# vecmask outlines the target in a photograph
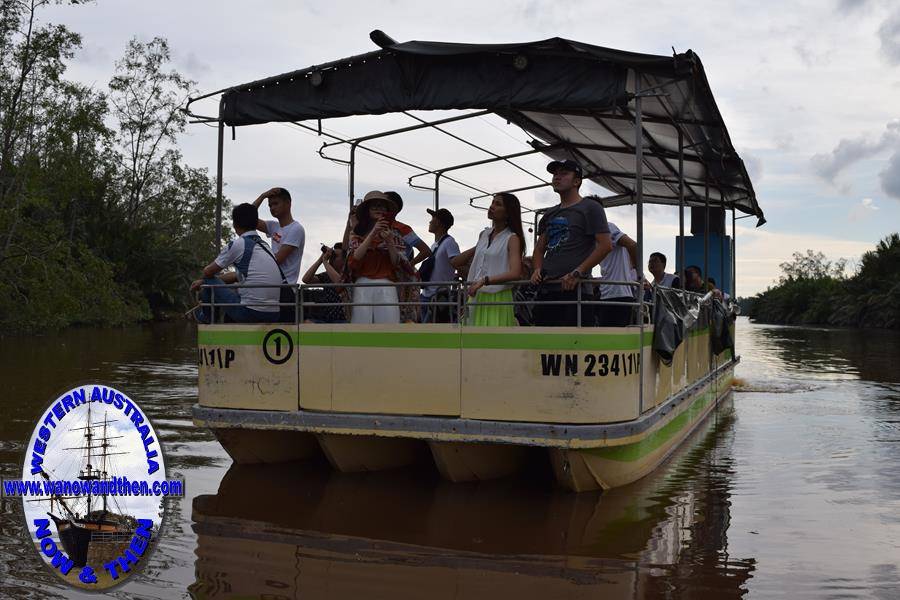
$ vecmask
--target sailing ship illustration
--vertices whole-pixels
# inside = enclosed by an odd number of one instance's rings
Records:
[[[77,568],[87,565],[88,554],[91,547],[101,545],[112,551],[103,553],[115,556],[115,550],[129,543],[135,532],[137,523],[134,517],[123,513],[115,496],[110,497],[101,485],[101,494],[92,494],[65,496],[55,493],[48,499],[51,504],[48,514],[54,522],[63,548]],[[110,473],[109,456],[128,453],[110,451],[116,449],[110,440],[124,437],[108,435],[108,425],[113,422],[104,415],[102,422],[92,423],[91,404],[87,404],[87,425],[69,429],[69,431],[83,431],[83,445],[63,449],[68,450],[83,450],[83,460],[76,479],[86,482],[109,482],[115,474]],[[42,471],[42,476],[49,481],[50,476]],[[103,427],[99,434],[94,430]],[[110,503],[114,505],[116,510],[111,510]],[[99,459],[99,468],[94,462]]]

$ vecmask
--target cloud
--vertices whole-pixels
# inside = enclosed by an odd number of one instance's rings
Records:
[[[816,154],[811,159],[812,167],[815,174],[829,182],[834,183],[835,178],[845,169],[855,163],[890,148],[900,146],[900,121],[891,121],[886,125],[886,129],[878,140],[873,140],[868,136],[864,135],[851,139],[841,139],[837,145],[830,153]]]
[[[198,78],[211,71],[211,66],[197,57],[197,56],[192,50],[184,57],[177,57],[177,64],[190,76]]]
[[[775,135],[773,139],[776,149],[785,152],[792,151],[795,147],[795,140],[794,135],[790,132],[782,132]]]
[[[793,46],[793,49],[800,59],[803,64],[808,68],[819,66],[824,66],[830,64],[832,51],[822,52],[817,52],[809,47],[806,42],[799,42]]]
[[[86,42],[78,53],[79,61],[87,65],[97,65],[106,66],[112,64],[113,60],[106,47],[96,44]]]
[[[888,163],[888,166],[879,174],[882,190],[889,196],[896,199],[900,199],[900,151],[893,154]]]
[[[838,0],[837,7],[837,11],[844,13],[850,13],[860,9],[866,5],[869,0]]]
[[[764,170],[763,169],[763,163],[761,158],[745,150],[744,149],[741,153],[745,166],[752,181],[754,181],[757,185],[762,179]]]
[[[853,206],[849,212],[848,217],[850,222],[856,222],[864,219],[872,215],[876,211],[881,209],[877,206],[872,198],[865,197],[859,203]]]
[[[878,30],[878,34],[881,44],[881,51],[883,56],[890,65],[900,65],[900,9],[888,17],[881,25]]]

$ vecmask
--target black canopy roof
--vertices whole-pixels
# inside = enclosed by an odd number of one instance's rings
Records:
[[[708,181],[710,206],[732,207],[765,221],[743,162],[736,153],[713,97],[699,57],[691,51],[671,56],[656,56],[609,49],[558,38],[519,44],[466,44],[416,41],[397,43],[390,40],[379,50],[229,88],[223,92],[221,109],[225,125],[235,126],[417,110],[469,109],[490,110],[523,128],[538,141],[555,148],[545,153],[554,158],[572,158],[582,163],[590,179],[621,196],[617,203],[632,203],[636,173],[634,116],[635,94],[641,93],[644,154],[643,189],[645,202],[679,204],[678,151],[680,133],[684,144],[685,203],[703,207]]]

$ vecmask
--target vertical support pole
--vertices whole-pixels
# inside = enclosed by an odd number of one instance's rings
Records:
[[[709,232],[710,234],[709,221],[710,215],[709,210],[710,206],[709,201],[709,183],[708,178],[705,181],[705,202],[704,247],[704,261],[702,283],[702,288],[704,294],[707,287],[707,282],[709,275]]]
[[[685,291],[686,287],[686,277],[685,273],[686,263],[686,251],[684,221],[685,223],[684,182],[684,134],[679,127],[678,134],[678,144],[679,152],[678,169],[679,191],[679,237],[678,241],[681,259],[680,264],[679,274],[678,274],[681,287],[681,296],[683,301],[686,301],[687,295]],[[688,365],[689,352],[683,352],[681,369],[684,374],[683,381],[687,381]]]
[[[577,315],[577,327],[582,327],[582,284],[578,282],[576,289],[576,299],[577,307],[576,305]]]
[[[679,274],[682,290],[685,288],[685,266],[686,261],[684,231],[684,173],[683,168],[684,148],[683,133],[679,128],[678,135],[679,158],[678,163],[679,195],[679,247],[681,259]]]
[[[732,298],[736,298],[736,223],[736,209],[732,205],[732,231],[731,254],[732,261],[731,292]]]
[[[720,235],[720,269],[719,273],[720,281],[717,282],[721,291],[726,292],[724,282],[725,256],[724,258],[725,240],[725,231],[727,231],[724,224],[724,214],[723,215],[723,230]],[[724,212],[724,200],[723,198],[722,207],[722,211]]]
[[[709,267],[709,253],[710,215],[709,210],[710,206],[709,201],[709,180],[707,175],[705,182],[705,202],[704,247],[704,262],[702,284],[701,290],[704,296],[708,289]],[[707,342],[708,361],[707,362],[707,375],[710,374],[713,357],[711,349],[711,326],[710,328],[710,338]],[[701,311],[706,310],[707,316],[711,314],[708,307],[706,308],[701,307]],[[706,318],[708,328],[709,327],[708,318]]]
[[[349,199],[349,209],[352,210],[354,206],[355,196],[355,157],[358,141],[351,142],[349,163],[348,167],[349,171],[348,183]]]
[[[216,244],[217,252],[221,251],[222,245],[222,216],[223,194],[223,157],[224,135],[223,107],[220,102],[220,112],[218,125],[217,168],[216,195]]]
[[[438,172],[435,174],[434,191],[434,197],[433,202],[435,211],[439,210],[440,179],[442,175],[442,172]]]
[[[642,99],[638,94],[635,98],[635,187],[637,244],[637,263],[638,281],[643,282],[643,157]],[[644,298],[643,289],[641,285],[638,289],[638,307],[639,333],[638,346],[640,359],[638,372],[639,376],[639,416],[644,410],[644,372],[646,365],[643,342],[644,332]]]

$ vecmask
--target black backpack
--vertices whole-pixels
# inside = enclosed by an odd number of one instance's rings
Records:
[[[431,280],[436,263],[436,254],[444,240],[450,237],[449,233],[439,240],[433,251],[431,256],[430,256],[424,261],[419,269],[419,275],[422,282],[427,282]]]

